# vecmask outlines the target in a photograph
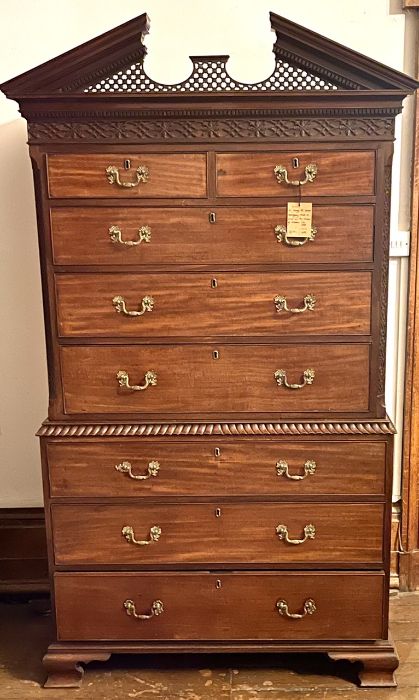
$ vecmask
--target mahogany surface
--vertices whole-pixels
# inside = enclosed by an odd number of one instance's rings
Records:
[[[353,442],[341,440],[337,442],[317,441],[241,441],[223,439],[210,442],[203,440],[192,442],[166,442],[155,440],[150,444],[137,440],[108,440],[49,442],[47,446],[51,496],[76,498],[91,497],[208,496],[254,496],[293,497],[326,495],[369,496],[384,497],[385,489],[383,465],[386,447],[384,442],[363,441]],[[150,460],[159,462],[159,470],[156,476],[138,480],[116,469],[117,465],[129,461],[133,476],[146,476]],[[284,472],[278,474],[277,464],[281,460],[287,462],[289,477],[305,476],[304,464],[308,461],[315,462],[315,472],[297,480],[289,479]]]
[[[379,638],[382,632],[382,608],[384,592],[384,576],[380,573],[353,573],[333,572],[235,573],[197,574],[176,572],[163,574],[58,573],[55,577],[58,616],[57,618],[58,640],[139,640],[143,639],[194,640],[249,640],[333,640],[357,638],[365,640]],[[154,600],[162,600],[165,611],[160,615],[144,621],[128,616],[123,606],[126,599],[132,599],[139,613],[147,613]],[[278,600],[286,599],[291,613],[300,613],[306,599],[314,599],[317,608],[316,612],[301,619],[291,619],[279,615],[276,606]]]
[[[391,169],[395,120],[404,97],[418,86],[412,79],[271,12],[271,25],[276,34],[274,74],[252,87],[229,78],[225,57],[194,57],[192,75],[174,87],[154,82],[144,73],[145,39],[149,22],[144,14],[0,86],[7,96],[18,101],[27,123],[36,198],[48,359],[49,419],[40,431],[50,574],[56,638],[44,658],[48,687],[75,687],[81,683],[82,662],[107,659],[111,653],[326,651],[332,657],[363,661],[362,685],[392,686],[397,657],[388,634],[388,608],[393,428],[384,406]],[[306,238],[290,236],[287,204],[313,204]],[[112,299],[123,295],[127,310],[140,310],[143,297],[153,296],[153,310],[132,318],[116,312]],[[276,311],[274,297],[284,295],[290,308],[300,309],[307,294],[316,296],[315,308],[298,313]],[[127,371],[129,385],[142,386],[147,371],[157,373],[157,384],[135,391],[117,382],[117,371]],[[148,615],[154,600],[162,600],[164,611],[145,620],[126,614],[125,600],[132,600],[137,614]],[[134,538],[146,542],[152,526],[162,527],[160,537],[145,545],[128,542],[121,529],[131,525]],[[306,540],[296,545],[277,538],[277,525],[288,527],[288,538]],[[285,370],[287,382],[302,388],[277,385],[275,370]],[[277,164],[286,167],[289,184],[274,175]],[[288,612],[302,617],[279,615],[277,600],[286,600]],[[314,539],[303,534],[308,524],[316,526]],[[302,373],[315,370],[312,384]]]

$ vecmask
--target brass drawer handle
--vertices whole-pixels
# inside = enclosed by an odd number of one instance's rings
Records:
[[[314,600],[310,598],[306,600],[304,604],[302,613],[290,613],[289,611],[287,602],[284,600],[278,600],[276,604],[278,611],[279,615],[285,616],[292,619],[302,619],[307,615],[311,615],[315,613],[317,609],[316,605]]]
[[[312,369],[308,369],[304,370],[303,375],[303,380],[301,384],[295,383],[288,383],[286,370],[281,369],[275,370],[274,376],[279,387],[280,386],[284,386],[290,389],[300,389],[307,385],[313,384],[315,376],[315,371]]]
[[[289,539],[288,529],[286,525],[281,524],[276,527],[276,532],[280,540],[284,540],[288,544],[295,545],[299,545],[305,543],[309,539],[314,539],[316,534],[316,527],[312,524],[307,524],[304,528],[304,538],[300,539]]]
[[[147,469],[147,473],[143,475],[137,475],[133,474],[132,469],[132,464],[128,461],[124,461],[119,464],[115,465],[115,469],[120,472],[124,474],[128,474],[129,477],[136,480],[146,480],[152,477],[157,477],[160,467],[159,461],[154,460],[149,462]]]
[[[138,229],[138,240],[131,241],[131,240],[124,241],[122,238],[122,234],[121,229],[117,226],[111,226],[108,230],[110,238],[112,243],[121,244],[127,246],[136,246],[141,244],[142,242],[149,243],[151,239],[151,230],[149,226],[144,226]]]
[[[290,475],[289,470],[288,463],[284,460],[279,460],[276,464],[276,470],[278,476],[284,476],[291,480],[304,480],[307,476],[315,474],[316,468],[316,462],[312,460],[307,460],[304,464],[304,475]]]
[[[300,238],[292,236],[292,238],[288,238],[288,235],[286,227],[281,225],[277,225],[274,230],[275,230],[276,237],[278,242],[283,242],[290,246],[301,246],[307,243],[307,242],[315,240],[315,237],[317,233],[317,228],[312,226],[311,229],[311,235],[307,237]]]
[[[149,533],[149,540],[136,540],[135,537],[133,528],[128,525],[122,528],[122,534],[128,542],[140,546],[146,546],[154,542],[158,542],[160,538],[162,531],[160,527],[156,525],[151,527]]]
[[[133,601],[128,599],[124,601],[124,607],[128,616],[132,616],[140,620],[148,620],[163,613],[164,609],[163,602],[159,600],[153,601],[149,614],[140,614],[136,612],[135,605]]]
[[[141,391],[146,389],[150,386],[154,386],[157,385],[157,375],[154,371],[150,370],[145,373],[144,378],[144,384],[140,385],[130,385],[129,380],[129,374],[124,370],[119,370],[116,376],[120,387],[124,387],[132,391]]]
[[[277,311],[279,313],[283,311],[296,314],[314,310],[316,302],[316,297],[311,294],[306,294],[303,299],[303,306],[301,307],[290,308],[288,305],[287,298],[281,295],[277,295],[274,299],[274,303]]]
[[[126,305],[125,298],[117,294],[112,300],[113,305],[117,313],[121,313],[126,316],[134,317],[141,316],[146,312],[151,312],[154,307],[154,301],[153,297],[147,295],[142,298],[141,305],[141,310],[135,311],[128,311]]]
[[[300,186],[304,185],[309,182],[313,182],[315,180],[318,170],[317,165],[313,163],[306,165],[304,172],[306,177],[302,180],[289,180],[288,176],[288,172],[286,167],[282,165],[278,165],[274,167],[274,173],[279,184],[284,183],[288,185],[295,186]]]
[[[110,184],[115,184],[120,187],[131,188],[138,186],[140,183],[144,183],[148,181],[149,175],[149,170],[147,166],[141,165],[135,170],[136,176],[135,181],[122,181],[120,177],[119,169],[115,166],[109,165],[106,169],[107,178]]]

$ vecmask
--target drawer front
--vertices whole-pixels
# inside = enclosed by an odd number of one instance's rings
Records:
[[[380,565],[382,561],[383,504],[271,503],[232,504],[221,502],[206,504],[171,504],[151,505],[147,503],[119,505],[52,505],[55,559],[56,564],[129,564],[136,565],[192,563],[201,564],[312,564],[316,563],[348,565],[359,563]]]
[[[83,197],[129,198],[166,197],[205,197],[207,192],[206,177],[206,154],[200,153],[153,154],[149,153],[126,155],[110,153],[102,155],[89,154],[89,156],[76,154],[48,155],[48,173],[49,195],[54,198]],[[121,186],[115,181],[111,182],[106,170],[110,166],[116,166]],[[148,173],[144,179],[133,186],[123,186],[138,182],[137,171],[139,167],[145,167]],[[131,161],[131,167],[127,170],[123,169],[126,157]]]
[[[301,193],[305,196],[332,196],[373,195],[375,190],[374,176],[375,166],[375,151],[348,151],[330,152],[313,151],[307,152],[220,153],[216,157],[217,185],[217,196],[273,197],[284,196],[298,196],[300,187],[285,183],[283,177],[279,183],[274,171],[277,166],[285,166],[289,181],[303,182],[306,178],[305,168],[311,164],[317,165],[317,173],[314,179],[301,185]],[[292,162],[297,157],[300,165],[295,169]]]
[[[283,232],[274,230],[278,226],[286,227],[286,207],[219,207],[210,209],[215,215],[215,223],[209,223],[210,208],[133,208],[125,209],[104,207],[74,208],[53,208],[50,213],[54,262],[58,264],[99,264],[103,265],[122,264],[196,264],[239,264],[287,262],[299,263],[310,262],[370,262],[373,258],[373,223],[374,211],[372,206],[331,206],[313,205],[313,225],[316,230],[314,239],[287,240]]]
[[[307,345],[181,345],[165,346],[161,345],[101,347],[95,346],[70,346],[60,348],[66,413],[130,413],[149,414],[155,412],[173,413],[202,412],[246,412],[311,413],[335,411],[367,411],[369,394],[369,344],[316,344]],[[298,389],[288,388],[285,383],[302,387]]]
[[[384,495],[385,456],[386,448],[385,443],[368,441],[310,442],[233,441],[157,442],[132,441],[126,438],[122,441],[90,442],[52,442],[47,445],[51,497],[116,497],[165,496],[270,495],[274,496],[347,495]]]
[[[370,331],[372,274],[368,272],[334,272],[285,273],[260,273],[96,274],[56,274],[56,285],[59,333],[63,337],[73,336],[118,337],[248,336],[312,334],[310,335],[368,335]]]
[[[384,576],[380,573],[344,573],[340,572],[248,573],[165,573],[60,573],[55,575],[55,596],[58,637],[60,641],[117,640],[279,640],[364,640],[382,638],[383,631]],[[283,600],[287,606],[288,613],[304,615],[299,619],[287,617]],[[134,614],[151,616],[147,619],[136,618]],[[162,605],[153,606],[153,601],[160,601]],[[153,610],[158,610],[160,614],[152,614]]]

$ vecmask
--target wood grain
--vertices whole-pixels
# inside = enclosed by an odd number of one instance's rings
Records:
[[[113,153],[102,154],[90,154],[88,158],[82,154],[54,154],[48,156],[48,175],[49,193],[51,197],[89,197],[126,198],[137,199],[143,197],[206,197],[206,153],[151,153],[119,154]],[[106,169],[111,164],[119,168],[122,181],[135,181],[135,169],[142,164],[149,168],[148,181],[132,188],[122,187],[108,182]],[[124,170],[124,159],[131,159],[131,170]]]
[[[373,151],[296,151],[295,152],[269,153],[218,153],[216,158],[217,180],[217,195],[225,196],[295,197],[299,195],[299,188],[283,183],[278,184],[274,171],[275,166],[280,164],[288,169],[289,180],[304,180],[304,169],[308,164],[315,163],[318,168],[317,176],[313,182],[307,183],[301,187],[301,194],[305,197],[324,195],[338,195],[375,194],[375,155]],[[300,166],[294,170],[292,163],[294,158],[299,158]]]
[[[162,345],[105,347],[81,346],[61,347],[61,355],[65,409],[68,414],[87,413],[138,413],[138,417],[155,412],[252,412],[267,411],[279,414],[290,412],[307,413],[342,411],[364,411],[368,409],[369,387],[369,346],[365,344],[313,344],[280,345]],[[119,387],[116,375],[121,370],[128,372],[132,384],[142,383],[146,372],[153,369],[157,374],[157,384],[142,391],[133,391]],[[277,385],[274,374],[277,369],[286,369],[289,382],[301,383],[303,372],[308,368],[314,368],[316,375],[313,384],[296,390]],[[219,359],[212,359],[215,349],[219,354]]]
[[[379,565],[383,561],[382,538],[384,505],[377,503],[371,504],[295,503],[256,503],[234,504],[221,500],[217,503],[155,504],[150,503],[115,505],[52,505],[55,561],[56,565],[108,565],[131,564],[137,566],[148,564],[239,564],[316,564],[320,563],[348,565],[364,564]],[[290,539],[304,539],[304,527],[312,523],[316,529],[315,537],[299,545],[292,545],[278,538],[276,527],[281,524],[287,525]],[[162,531],[160,539],[148,545],[142,546],[127,542],[121,531],[124,526],[132,526],[136,540],[144,541],[148,539],[151,526],[159,526]],[[221,514],[217,516],[217,507]]]
[[[370,331],[372,276],[370,272],[306,273],[246,273],[130,274],[56,274],[57,309],[59,334],[63,337],[138,337],[142,338],[196,336],[252,336],[277,335],[281,337],[303,333],[314,335],[368,335]],[[124,298],[128,311],[142,310],[141,300],[146,296],[151,296],[154,302],[153,310],[136,317],[130,317],[116,311],[112,301],[117,294]],[[315,308],[298,313],[277,310],[274,299],[279,295],[285,296],[289,308],[305,308],[304,298],[309,294],[315,297]],[[212,280],[217,284],[216,289],[211,286]]]
[[[130,265],[179,264],[241,264],[287,262],[293,263],[314,262],[371,262],[373,255],[373,207],[369,205],[315,205],[313,207],[313,224],[317,229],[315,240],[298,247],[290,247],[286,243],[277,241],[274,230],[277,225],[286,226],[286,207],[229,207],[211,206],[195,208],[153,207],[112,208],[108,207],[75,207],[51,208],[50,215],[54,262],[59,265],[118,264]],[[120,226],[123,240],[132,241],[138,240],[138,230],[143,226],[150,226],[151,242],[133,246],[112,243],[108,231],[111,226]],[[209,211],[216,213],[216,224],[209,223]],[[356,220],[356,233],[353,225]]]
[[[72,640],[207,639],[262,639],[270,640],[373,639],[382,637],[381,616],[384,591],[384,578],[382,574],[322,573],[286,573],[233,574],[226,573],[208,574],[203,573],[147,574],[55,574],[58,640]],[[299,612],[308,598],[315,599],[317,611],[301,620],[291,620],[278,614],[276,604],[278,600],[286,599],[292,612]],[[132,599],[139,613],[146,613],[154,600],[160,599],[164,606],[164,613],[146,622],[127,616],[123,604],[126,599]],[[221,583],[221,588],[216,588],[217,578]]]
[[[321,494],[366,495],[384,495],[384,477],[385,443],[377,441],[347,441],[331,442],[314,440],[310,442],[228,440],[184,442],[163,442],[157,440],[147,444],[140,440],[73,441],[47,443],[51,497],[102,497],[199,496],[235,495],[312,496]],[[130,461],[134,475],[146,475],[149,461],[159,461],[159,474],[146,480],[135,480],[114,468],[123,461]],[[276,465],[279,460],[287,461],[290,475],[304,475],[304,465],[307,460],[315,461],[317,469],[303,480],[290,480],[284,475],[278,475]]]

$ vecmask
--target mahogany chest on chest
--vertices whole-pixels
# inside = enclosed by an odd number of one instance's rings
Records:
[[[18,99],[27,121],[36,195],[45,309],[50,397],[48,418],[40,429],[56,637],[44,659],[50,686],[72,686],[81,682],[81,662],[107,659],[112,652],[325,651],[332,657],[363,661],[362,685],[392,685],[397,658],[388,635],[389,542],[393,428],[385,413],[384,398],[389,212],[393,125],[404,96],[415,88],[414,80],[271,13],[271,24],[276,33],[274,73],[262,83],[243,84],[229,76],[225,57],[194,57],[191,76],[177,85],[156,84],[143,70],[147,16],[143,15],[1,86],[9,97]]]

